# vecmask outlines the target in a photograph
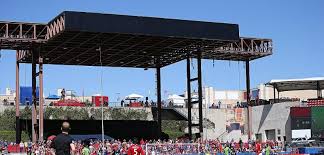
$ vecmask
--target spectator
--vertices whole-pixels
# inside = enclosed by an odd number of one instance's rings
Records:
[[[125,141],[122,143],[122,147],[120,152],[121,154],[122,155],[127,155],[127,149],[128,151],[127,144]]]
[[[61,100],[63,100],[64,102],[65,98],[65,89],[63,88],[61,92]]]
[[[146,97],[145,104],[146,107],[149,107],[148,98],[149,97]]]
[[[70,128],[70,124],[67,122],[63,122],[61,127],[62,133],[58,135],[57,135],[52,144],[52,146],[55,150],[56,151],[56,155],[70,155],[70,149],[73,153],[75,150],[75,146],[72,142],[72,138],[69,135]]]
[[[138,142],[135,138],[134,143],[134,144],[130,146],[128,150],[127,155],[145,155],[144,151],[141,146],[140,146],[137,144]]]
[[[173,105],[172,101],[169,101],[168,107],[169,105],[169,107],[173,107]]]
[[[24,143],[21,141],[19,144],[19,146],[20,152],[24,152]]]
[[[120,155],[121,153],[121,149],[120,151],[119,147],[117,143],[113,143],[112,148],[112,155]]]
[[[144,139],[140,141],[140,145],[135,144],[130,141],[128,143],[124,140],[105,141],[103,142],[99,140],[89,140],[88,143],[83,143],[81,146],[81,141],[76,141],[72,143],[77,147],[76,151],[72,151],[77,155],[95,155],[102,154],[125,155],[129,152],[140,155],[141,150],[137,148],[142,148],[142,151],[147,150],[149,154],[198,154],[219,154],[217,153],[233,154],[241,152],[248,152],[261,153],[261,148],[263,148],[262,152],[265,154],[270,152],[270,154],[274,152],[278,152],[282,151],[283,147],[276,147],[277,143],[273,141],[268,141],[264,144],[251,140],[245,142],[244,143],[242,139],[238,142],[231,141],[226,144],[223,149],[223,144],[217,139],[207,140],[203,140],[199,138],[193,141],[189,141],[187,137],[183,136],[184,137],[173,140],[153,140],[145,141]],[[48,142],[32,143],[32,149],[26,154],[53,155],[56,153],[50,151],[51,142],[51,139],[48,138]],[[16,144],[12,143],[2,151],[6,152],[11,151]],[[5,143],[0,141],[0,142],[0,147]],[[55,138],[53,142],[57,142],[57,138]],[[60,155],[59,151],[55,154]],[[19,148],[16,153],[19,153]],[[72,147],[68,146],[70,148]]]
[[[24,144],[25,152],[27,152],[28,148],[27,150],[28,146],[28,143],[26,141]]]
[[[241,150],[243,147],[243,143],[241,138],[239,140],[239,144]]]
[[[90,141],[86,141],[83,146],[84,146],[82,150],[82,155],[90,155],[89,142]]]
[[[266,144],[265,155],[270,155],[271,153],[271,148],[269,144]]]
[[[224,155],[230,155],[231,153],[231,151],[228,145],[226,143],[224,150]]]

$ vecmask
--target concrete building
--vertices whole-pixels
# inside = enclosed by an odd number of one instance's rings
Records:
[[[203,87],[203,107],[210,107],[214,104],[216,106],[222,106],[219,108],[233,108],[236,104],[238,102],[243,102],[247,100],[245,99],[244,98],[244,91],[238,90],[218,90],[212,87],[211,87],[205,86],[207,87]],[[197,97],[197,92],[193,92],[192,95],[193,101],[195,98],[196,95]],[[184,95],[186,99],[187,97],[187,92],[185,91]],[[198,106],[193,105],[194,108]]]
[[[7,105],[14,105],[15,103],[15,91],[10,88],[6,88],[5,90],[5,94],[0,94],[0,104]]]
[[[214,102],[217,106],[220,102],[221,103],[221,107],[219,108],[232,108],[237,105],[235,104],[238,102],[244,102],[244,91],[236,90],[215,90],[215,98]]]
[[[263,141],[270,140],[284,141],[285,140],[290,141],[291,139],[291,132],[290,111],[290,107],[300,106],[300,102],[283,102],[281,103],[280,103],[265,105],[256,106],[252,107],[252,130],[253,138],[259,140]]]

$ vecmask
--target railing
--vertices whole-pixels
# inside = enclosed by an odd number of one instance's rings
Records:
[[[220,47],[214,50],[221,51],[236,51],[260,53],[272,53],[272,40],[270,39],[265,39],[251,38],[247,38],[241,37],[239,42],[230,43],[224,46]]]
[[[221,139],[219,140],[223,141],[223,138],[229,134],[227,131],[225,131],[216,138]]]
[[[8,22],[0,21],[0,49],[30,49],[33,45],[31,44],[43,43],[47,41],[45,37],[47,32],[47,28],[45,24],[33,23],[10,22]]]
[[[201,153],[200,150],[200,144],[198,143],[178,143],[174,144],[174,143],[172,144],[146,144],[145,147],[145,153],[146,155],[157,154],[161,155],[168,154],[197,154]]]

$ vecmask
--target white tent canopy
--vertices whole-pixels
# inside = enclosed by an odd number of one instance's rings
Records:
[[[138,99],[143,98],[143,96],[138,94],[133,93],[125,97],[126,100],[134,100]]]
[[[316,77],[312,78],[294,79],[293,79],[271,80],[268,84],[267,82],[267,85],[271,85],[275,87],[278,91],[284,91],[303,90],[320,90],[324,89],[324,77]]]
[[[183,99],[184,101],[185,98],[175,94],[171,94],[173,95],[169,95],[168,98],[169,100],[174,99]]]
[[[184,106],[185,104],[185,98],[175,94],[171,94],[173,95],[169,95],[168,98],[168,102],[173,102],[171,103],[175,106]]]

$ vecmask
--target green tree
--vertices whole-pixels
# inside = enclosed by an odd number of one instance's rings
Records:
[[[21,114],[20,115],[21,119],[31,119],[32,115],[32,109],[30,107],[26,106],[22,111],[21,109]]]
[[[0,130],[15,130],[15,112],[14,108],[9,108],[11,109],[5,109],[3,113],[0,114]]]

